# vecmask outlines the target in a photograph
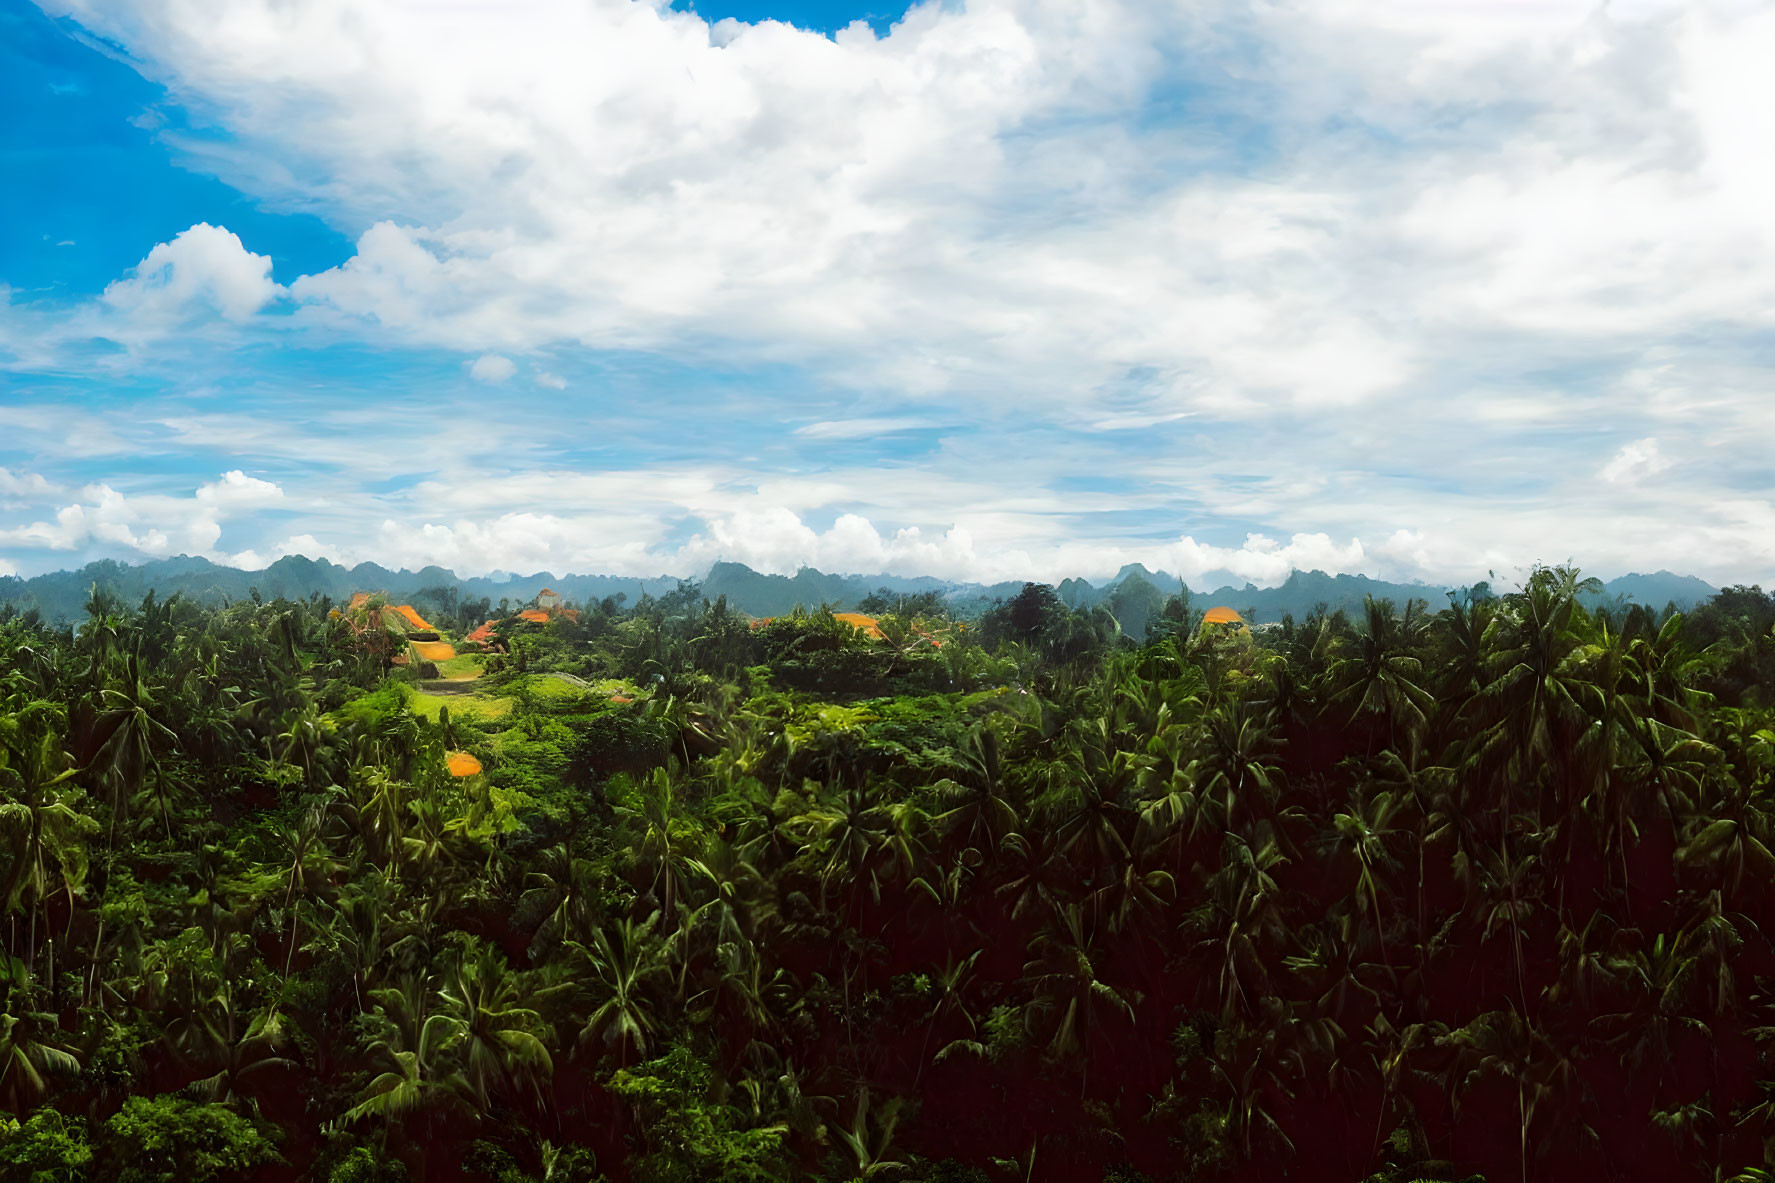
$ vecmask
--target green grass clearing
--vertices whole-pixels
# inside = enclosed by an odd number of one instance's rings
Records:
[[[536,698],[546,700],[563,700],[590,697],[593,692],[565,680],[543,675],[531,675],[524,679],[521,685]]]
[[[409,707],[414,713],[434,722],[438,720],[441,710],[447,706],[454,718],[469,719],[499,719],[510,713],[513,704],[509,698],[490,698],[471,695],[434,695],[415,690],[409,701]]]
[[[485,655],[478,653],[460,653],[455,657],[437,664],[439,678],[447,680],[470,680],[480,677],[484,671]]]

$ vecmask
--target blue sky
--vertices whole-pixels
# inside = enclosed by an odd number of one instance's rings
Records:
[[[1192,578],[1277,581],[1295,566],[1441,581],[1571,558],[1604,575],[1666,567],[1715,579],[1775,582],[1770,309],[1775,306],[1774,10],[1744,3],[1299,3],[965,0],[920,5],[554,0],[399,9],[326,0],[0,0],[0,574],[191,552],[250,567],[291,552],[415,567],[696,574],[715,560],[982,579],[1107,575],[1135,560]]]

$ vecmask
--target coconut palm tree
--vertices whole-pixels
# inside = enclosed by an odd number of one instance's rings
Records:
[[[125,814],[133,796],[152,779],[159,800],[167,837],[171,840],[170,805],[166,798],[166,781],[161,772],[159,753],[177,744],[176,734],[162,721],[161,687],[148,681],[149,673],[136,654],[125,659],[118,684],[103,688],[100,696],[103,707],[97,726],[104,738],[99,754],[112,808],[111,841],[114,845],[118,820]]]
[[[1283,947],[1289,929],[1280,909],[1281,890],[1275,876],[1287,862],[1273,838],[1261,837],[1254,843],[1230,832],[1223,839],[1221,865],[1208,882],[1208,899],[1191,915],[1190,926],[1204,934],[1203,947],[1212,952],[1218,967],[1220,1002],[1224,1016],[1253,1011],[1258,1000],[1269,992],[1268,954]]]
[[[1079,1063],[1081,1094],[1085,1089],[1095,1044],[1104,1038],[1106,1025],[1118,1014],[1132,1024],[1138,992],[1106,981],[1098,975],[1102,960],[1082,908],[1074,903],[1061,911],[1055,924],[1041,932],[1030,944],[1031,959],[1024,965],[1024,979],[1031,997],[1025,1009],[1025,1025],[1053,1063]]]
[[[1589,1025],[1621,1056],[1622,1063],[1634,1073],[1636,1082],[1648,1082],[1653,1104],[1663,1099],[1660,1095],[1668,1071],[1680,1049],[1679,1042],[1684,1036],[1711,1041],[1709,1024],[1691,1012],[1696,983],[1696,959],[1685,934],[1658,934],[1647,943],[1639,939],[1632,948],[1607,959],[1605,966],[1624,997],[1623,1009],[1598,1015]]]
[[[664,974],[660,943],[654,932],[659,913],[639,922],[623,917],[593,932],[589,945],[569,940],[566,947],[578,971],[577,979],[565,984],[590,1007],[579,1027],[578,1044],[583,1048],[598,1045],[615,1050],[619,1067],[627,1065],[630,1054],[645,1056],[660,1023],[651,994],[654,982]]]
[[[996,895],[1008,901],[1007,913],[1012,920],[1026,923],[1045,922],[1049,916],[1062,910],[1077,884],[1077,873],[1063,858],[1058,837],[1051,826],[1030,826],[1030,833],[1009,833],[1000,842],[1001,880],[995,888]]]
[[[816,804],[790,820],[788,826],[803,844],[803,855],[817,865],[822,910],[826,910],[828,895],[835,881],[844,884],[850,904],[847,910],[853,914],[865,888],[870,898],[879,903],[882,887],[880,855],[887,843],[886,816],[862,787],[854,785],[839,793],[825,792]]]
[[[526,873],[524,891],[519,901],[517,923],[522,928],[534,928],[531,949],[533,958],[572,936],[588,936],[593,928],[593,912],[600,900],[597,868],[591,860],[575,856],[565,844],[558,844],[544,851],[536,860],[537,869]]]
[[[1282,789],[1282,768],[1274,762],[1280,745],[1268,710],[1247,699],[1237,698],[1216,707],[1204,716],[1197,754],[1184,773],[1199,795],[1211,795],[1217,800],[1219,817],[1228,829],[1243,829],[1253,817],[1269,816]]]
[[[1296,1146],[1285,1130],[1286,1104],[1292,1099],[1278,1058],[1273,1054],[1273,1040],[1265,1033],[1234,1030],[1210,1053],[1209,1060],[1219,1090],[1224,1095],[1227,1132],[1240,1155],[1247,1163],[1257,1157],[1261,1145],[1287,1156],[1295,1153]]]
[[[244,1021],[236,1008],[235,992],[225,983],[215,994],[210,1004],[181,1031],[180,1047],[189,1060],[203,1067],[215,1067],[215,1072],[188,1085],[193,1094],[209,1102],[244,1103],[256,1111],[257,1101],[246,1092],[248,1083],[263,1073],[276,1070],[299,1071],[302,1065],[290,1054],[295,1048],[285,1013],[275,1004],[257,1011]]]
[[[540,1105],[554,1066],[542,1034],[543,1024],[539,1012],[525,1005],[521,983],[495,947],[484,945],[464,955],[454,964],[438,994],[443,1009],[457,1021],[460,1032],[457,1050],[466,1084],[483,1112],[488,1112],[495,1095],[525,1091]]]
[[[960,748],[947,761],[954,772],[934,785],[945,808],[935,819],[948,845],[990,852],[1017,824],[1017,812],[1012,795],[1006,783],[1004,762],[999,735],[991,725],[981,721],[970,727]]]
[[[437,1008],[429,984],[415,977],[370,993],[384,1032],[367,1046],[367,1055],[380,1069],[345,1112],[344,1119],[353,1123],[370,1116],[382,1120],[386,1142],[389,1132],[417,1124],[418,1130],[403,1141],[417,1150],[421,1177],[425,1177],[426,1154],[439,1123],[452,1116],[473,1116],[474,1091],[461,1070],[459,1051],[464,1035],[462,1020]]]
[[[870,1090],[864,1087],[859,1093],[852,1109],[850,1119],[846,1124],[831,1123],[828,1128],[851,1162],[847,1165],[854,1179],[865,1180],[888,1179],[900,1176],[910,1169],[910,1163],[901,1157],[894,1144],[902,1102],[897,1097],[884,1104],[872,1104]]]
[[[678,897],[681,891],[684,873],[684,858],[673,826],[680,821],[680,810],[673,781],[666,769],[658,768],[638,786],[631,798],[617,802],[615,808],[618,815],[631,821],[641,832],[635,849],[638,858],[653,869],[654,893],[661,902],[661,911],[669,922],[676,923]]]
[[[1601,583],[1593,579],[1581,580],[1573,568],[1540,568],[1533,573],[1523,590],[1510,596],[1488,630],[1487,682],[1470,704],[1477,735],[1466,765],[1482,785],[1536,786],[1535,808],[1538,823],[1548,821],[1546,795],[1562,793],[1568,781],[1566,771],[1583,732],[1600,707],[1599,694],[1580,662],[1572,661],[1584,646],[1590,621],[1576,598],[1580,592],[1600,591]]]
[[[1328,841],[1334,852],[1346,855],[1353,867],[1353,880],[1350,899],[1357,912],[1367,909],[1372,913],[1383,962],[1390,967],[1385,950],[1385,922],[1381,913],[1380,900],[1387,881],[1398,866],[1393,850],[1406,833],[1394,825],[1397,805],[1392,795],[1385,790],[1369,793],[1358,788],[1353,792],[1348,811],[1334,814]]]
[[[30,1009],[29,1004],[15,993],[4,1013],[0,1013],[0,1095],[8,1112],[23,1113],[46,1098],[52,1087],[52,1078],[77,1074],[82,1066],[60,1031],[54,1014]]]
[[[87,839],[99,830],[99,823],[80,809],[82,795],[67,785],[77,772],[41,711],[27,709],[0,718],[0,847],[9,855],[0,889],[8,914],[22,910],[29,915],[29,932],[24,955],[27,971],[33,966],[37,943],[37,918],[56,886],[53,876],[58,875],[72,910],[74,899],[83,889],[88,869]]]
[[[1364,613],[1365,626],[1350,646],[1333,661],[1325,675],[1329,690],[1328,703],[1349,712],[1353,718],[1367,717],[1386,721],[1387,750],[1398,750],[1402,739],[1408,754],[1414,752],[1436,701],[1421,683],[1424,671],[1422,660],[1412,652],[1424,628],[1418,601],[1408,603],[1403,617],[1395,613],[1391,601],[1365,596]]]
[[[1585,1090],[1577,1065],[1543,1030],[1514,1010],[1486,1011],[1464,1026],[1438,1037],[1437,1042],[1457,1052],[1452,1071],[1457,1093],[1464,1092],[1485,1076],[1500,1076],[1516,1094],[1519,1123],[1519,1154],[1521,1178],[1525,1183],[1529,1176],[1530,1132],[1538,1115],[1556,1107],[1562,1135],[1581,1141],[1594,1139],[1594,1131],[1583,1114]]]
[[[1064,741],[1064,757],[1051,766],[1048,786],[1036,803],[1036,814],[1041,823],[1055,827],[1062,852],[1081,869],[1087,882],[1096,882],[1105,872],[1129,858],[1128,836],[1133,832],[1136,815],[1127,799],[1149,760],[1143,754],[1117,750],[1104,719],[1099,719],[1090,727],[1071,732]]]

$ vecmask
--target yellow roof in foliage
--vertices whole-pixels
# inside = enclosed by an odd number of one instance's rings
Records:
[[[1204,616],[1204,622],[1212,624],[1225,624],[1244,623],[1241,616],[1234,610],[1229,607],[1218,606],[1208,610]]]
[[[833,614],[835,619],[852,627],[863,631],[874,639],[882,639],[884,635],[878,626],[876,618],[861,613],[847,612]]]

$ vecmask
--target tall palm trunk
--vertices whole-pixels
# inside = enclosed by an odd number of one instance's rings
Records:
[[[1519,1143],[1521,1183],[1527,1183],[1527,1166],[1528,1115],[1527,1115],[1524,1083],[1520,1073],[1517,1078],[1519,1109],[1519,1126],[1520,1130]]]
[[[1510,862],[1508,842],[1508,819],[1500,836],[1500,849],[1504,872],[1509,888],[1510,919],[1515,968],[1520,1005],[1525,1019],[1528,1013],[1526,998],[1518,907],[1517,884]]]

